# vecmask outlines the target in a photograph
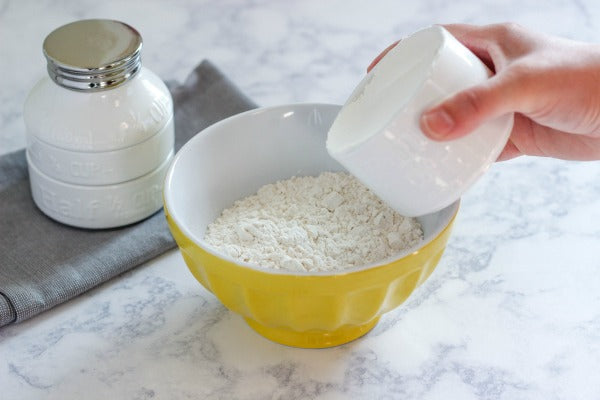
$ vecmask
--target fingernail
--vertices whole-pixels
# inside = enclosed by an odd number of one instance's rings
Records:
[[[443,109],[434,109],[424,113],[422,116],[421,121],[426,134],[434,139],[443,139],[447,134],[451,132],[455,124],[453,118]]]

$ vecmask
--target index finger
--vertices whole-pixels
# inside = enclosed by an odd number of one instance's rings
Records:
[[[385,55],[401,41],[399,40],[390,45],[379,54],[371,63],[367,68],[367,72],[370,72]]]

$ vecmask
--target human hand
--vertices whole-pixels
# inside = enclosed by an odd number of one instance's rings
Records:
[[[600,45],[578,42],[536,33],[514,24],[504,24],[481,26],[455,24],[443,26],[483,61],[495,73],[489,80],[458,93],[423,113],[420,120],[421,129],[431,139],[443,141],[455,139],[468,134],[484,122],[510,112],[515,112],[514,126],[508,142],[498,160],[504,160],[523,155],[544,156],[575,160],[600,160]],[[391,49],[392,44],[370,64],[368,71]]]

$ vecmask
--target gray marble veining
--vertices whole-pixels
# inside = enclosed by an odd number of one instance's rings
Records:
[[[0,399],[322,399],[600,399],[600,164],[524,158],[496,165],[463,198],[461,209],[447,250],[434,274],[401,307],[385,315],[372,332],[353,343],[325,350],[304,350],[277,345],[257,335],[237,316],[228,311],[193,279],[176,250],[31,320],[0,330]],[[21,108],[28,90],[46,70],[40,47],[46,34],[61,24],[80,18],[104,17],[121,19],[140,29],[145,40],[143,63],[166,80],[182,80],[201,59],[209,58],[261,106],[295,102],[342,103],[378,52],[396,39],[426,25],[439,22],[485,23],[512,20],[542,31],[581,40],[600,41],[600,3],[591,0],[567,1],[412,1],[237,1],[73,1],[45,2],[0,0],[0,71],[3,78],[0,93],[0,154],[25,146]]]

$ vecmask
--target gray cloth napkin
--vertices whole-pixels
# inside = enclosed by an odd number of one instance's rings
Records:
[[[162,210],[141,222],[117,229],[95,230],[78,229],[55,222],[40,212],[31,199],[24,149],[0,157],[0,327],[9,324],[25,320],[72,298],[124,272],[149,260],[174,247],[175,243],[168,229]],[[203,61],[190,75],[183,85],[173,84],[168,85],[174,99],[176,150],[200,130],[224,118],[255,107],[254,103],[244,95],[216,68],[209,61]]]

